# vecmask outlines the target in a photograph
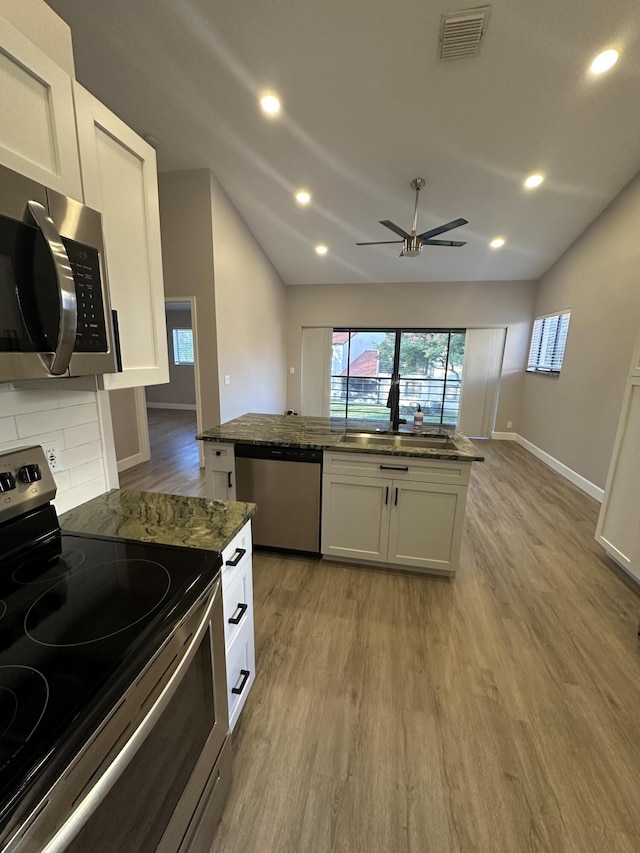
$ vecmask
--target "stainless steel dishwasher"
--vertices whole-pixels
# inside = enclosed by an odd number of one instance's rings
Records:
[[[236,494],[238,500],[257,503],[257,511],[252,521],[253,544],[274,548],[319,553],[320,547],[320,513],[322,450],[243,444],[235,444]]]

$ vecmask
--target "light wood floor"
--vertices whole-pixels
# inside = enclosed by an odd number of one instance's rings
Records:
[[[254,557],[257,678],[234,737],[234,784],[213,847],[214,853],[472,853],[543,853],[638,853],[640,849],[640,642],[637,637],[640,597],[620,575],[593,538],[599,505],[512,442],[483,442],[487,461],[473,467],[459,574],[451,581],[257,552]],[[121,474],[122,487],[204,496],[204,478],[198,466],[193,413],[149,410],[153,461]]]
[[[151,451],[151,460],[121,473],[119,478],[121,488],[201,497],[205,497],[205,481],[204,470],[199,468],[196,417],[196,413],[192,411],[156,409],[147,409]]]
[[[234,783],[213,847],[214,853],[454,853],[516,853],[530,851],[553,853],[638,853],[640,849],[640,650],[637,635],[640,598],[614,571],[593,537],[599,505],[513,442],[486,442],[487,462],[474,465],[459,575],[451,581],[257,552],[253,563],[258,676],[234,736]]]

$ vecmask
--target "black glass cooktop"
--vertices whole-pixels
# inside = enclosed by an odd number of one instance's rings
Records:
[[[67,764],[71,745],[75,752],[112,708],[177,622],[214,579],[222,560],[213,552],[75,534],[54,532],[39,544],[22,550],[22,556],[0,559],[0,825],[18,800],[41,774],[46,760],[47,780]]]

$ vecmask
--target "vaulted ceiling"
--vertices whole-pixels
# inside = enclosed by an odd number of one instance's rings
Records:
[[[494,0],[478,57],[445,63],[438,58],[441,15],[467,6],[451,0],[244,0],[47,0],[72,27],[78,80],[141,134],[156,136],[160,171],[210,167],[287,284],[366,282],[533,279],[543,274],[640,168],[640,4],[635,0]],[[377,221],[387,218],[410,230],[414,200],[410,180],[425,177],[418,224],[419,232],[462,216],[470,224],[442,237],[468,241],[463,248],[426,247],[418,258],[398,258],[399,246],[355,247],[355,241],[394,239]],[[620,61],[609,73],[596,77],[587,70],[594,56],[609,46],[620,50]],[[260,110],[257,97],[266,89],[276,90],[284,106],[279,117],[267,120]],[[536,191],[524,190],[522,180],[534,171],[547,178]],[[301,209],[292,196],[302,186],[313,194],[312,204]],[[487,243],[498,235],[507,241],[501,250],[492,250]],[[317,242],[330,247],[324,258],[314,253]]]

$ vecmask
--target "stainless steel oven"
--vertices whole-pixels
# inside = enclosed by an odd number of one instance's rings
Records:
[[[0,381],[112,373],[118,371],[118,350],[108,292],[100,214],[76,201],[36,183],[4,167],[0,167]]]
[[[0,688],[0,850],[4,853],[111,853],[118,850],[140,853],[200,853],[209,849],[230,786],[231,768],[220,553],[196,549],[61,531],[50,500],[56,489],[41,448],[27,447],[0,454]]]

